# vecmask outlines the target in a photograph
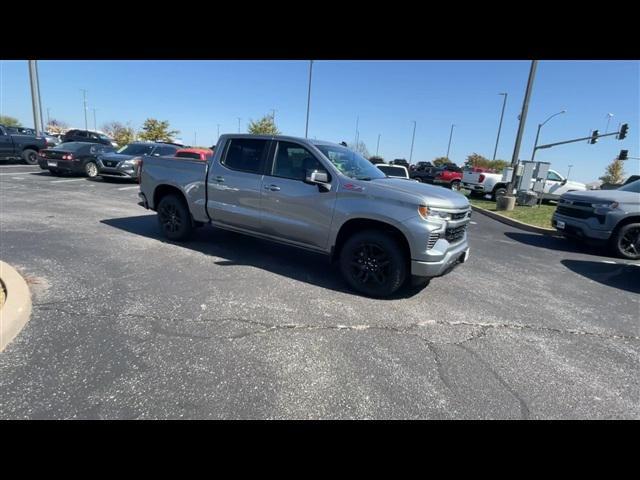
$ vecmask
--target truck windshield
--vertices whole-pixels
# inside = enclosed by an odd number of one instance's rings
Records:
[[[150,154],[154,147],[153,145],[135,144],[129,144],[122,148],[117,151],[118,154],[131,155],[145,155]]]
[[[369,180],[379,178],[384,178],[387,176],[368,160],[357,153],[343,147],[331,145],[315,145],[333,164],[341,173],[351,178],[361,180]]]
[[[627,191],[635,193],[640,193],[640,179],[630,183],[619,188],[617,189],[620,191]]]

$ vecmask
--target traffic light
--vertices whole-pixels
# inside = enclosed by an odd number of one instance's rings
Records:
[[[591,136],[590,144],[593,144],[597,143],[598,140],[599,130],[594,130],[592,133],[592,138]]]
[[[624,139],[627,135],[628,131],[628,124],[626,123],[621,126],[618,136],[616,137],[620,140]]]
[[[627,160],[628,158],[628,150],[621,150],[619,156],[618,155],[618,160]]]

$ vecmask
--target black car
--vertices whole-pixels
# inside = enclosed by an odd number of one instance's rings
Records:
[[[113,152],[116,149],[110,145],[106,145],[84,142],[67,142],[52,148],[45,149],[40,151],[38,163],[42,169],[48,170],[54,175],[58,175],[64,173],[72,173],[83,174],[91,178],[98,176],[97,157],[100,155]]]
[[[401,165],[405,167],[409,170],[410,166],[406,159],[395,159],[389,163],[392,165]]]
[[[115,146],[115,142],[109,137],[101,133],[85,130],[73,129],[68,131],[63,135],[62,139],[62,143],[69,142],[85,142],[101,144],[111,146]]]
[[[115,152],[100,156],[98,160],[98,174],[102,177],[110,177],[134,180],[138,178],[138,166],[141,159],[147,156],[174,156],[179,149],[183,148],[182,144],[163,142],[133,142]]]
[[[420,161],[422,162],[418,162],[414,165],[411,165],[410,171],[423,171],[434,166],[433,165],[432,163],[427,161]]]

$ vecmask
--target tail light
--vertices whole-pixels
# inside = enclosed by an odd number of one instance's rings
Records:
[[[41,150],[41,151],[38,152],[38,155],[41,157],[45,158],[46,156],[46,152],[45,152]]]
[[[479,176],[478,180],[481,184],[485,179],[485,175],[483,174],[482,174],[480,175]]]
[[[69,154],[67,155],[63,155],[62,158],[64,160],[73,160],[73,154]]]

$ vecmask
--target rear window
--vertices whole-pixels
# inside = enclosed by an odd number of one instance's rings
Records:
[[[200,154],[193,152],[179,152],[174,156],[181,158],[188,158],[200,160],[201,159]]]
[[[85,147],[89,147],[92,145],[85,142],[66,142],[58,145],[50,149],[52,150],[67,151],[77,151]]]
[[[161,156],[173,156],[177,153],[178,147],[168,146],[161,146],[156,149],[155,154],[159,154]]]
[[[407,175],[407,174],[404,168],[402,168],[386,165],[388,166],[384,166],[378,165],[378,169],[379,169],[388,176],[405,177],[406,179]]]
[[[230,139],[225,157],[222,163],[230,169],[253,173],[262,173],[264,169],[265,150],[268,143],[266,140],[256,139],[238,139]]]

